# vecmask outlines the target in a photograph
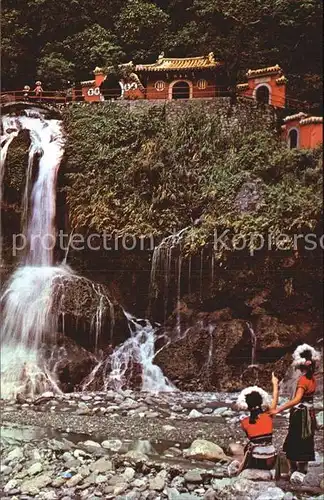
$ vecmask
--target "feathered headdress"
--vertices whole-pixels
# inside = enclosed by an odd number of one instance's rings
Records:
[[[252,386],[242,390],[238,398],[236,405],[239,410],[247,410],[248,406],[246,400],[246,396],[252,393],[252,392],[256,392],[259,393],[262,399],[262,408],[265,409],[269,408],[271,404],[271,399],[268,393],[261,388],[257,386]]]
[[[310,364],[312,362],[319,362],[321,358],[321,356],[320,352],[316,351],[313,347],[307,344],[302,344],[297,347],[293,354],[293,361],[292,365],[297,368],[302,366],[306,366]]]

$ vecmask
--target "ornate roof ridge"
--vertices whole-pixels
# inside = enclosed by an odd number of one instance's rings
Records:
[[[323,117],[315,116],[310,116],[306,118],[300,120],[300,125],[305,125],[313,123],[323,123]]]
[[[247,77],[250,78],[267,74],[278,73],[282,74],[282,70],[281,68],[277,63],[276,65],[262,68],[254,69],[249,69],[246,74]]]
[[[305,113],[301,112],[295,114],[287,116],[283,119],[283,122],[286,123],[290,121],[296,120],[300,120],[308,117],[309,116]]]

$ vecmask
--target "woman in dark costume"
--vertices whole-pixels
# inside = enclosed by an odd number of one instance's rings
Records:
[[[277,408],[278,401],[278,378],[272,373],[273,395],[271,399],[267,392],[256,386],[246,388],[240,394],[237,401],[237,406],[239,410],[249,410],[249,416],[241,418],[241,426],[248,438],[248,442],[244,450],[244,457],[241,463],[236,461],[229,465],[229,475],[239,474],[243,469],[248,468],[270,470],[274,468],[276,463],[276,451],[272,443],[273,425],[273,419],[268,410]]]
[[[308,461],[315,461],[314,440],[314,436],[316,428],[316,421],[313,403],[313,399],[316,388],[316,381],[314,375],[316,367],[316,363],[320,361],[320,353],[307,344],[303,344],[296,349],[293,355],[293,367],[301,372],[297,384],[294,397],[289,401],[278,408],[271,411],[272,416],[290,408],[289,430],[283,448],[289,462],[290,474],[296,471],[307,473],[308,465]]]

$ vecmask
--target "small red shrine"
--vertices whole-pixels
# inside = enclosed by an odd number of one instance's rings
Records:
[[[154,64],[139,64],[135,65],[131,62],[119,66],[120,72],[126,74],[118,80],[110,75],[109,68],[106,72],[99,67],[94,70],[95,80],[81,82],[83,98],[88,101],[96,101],[113,97],[131,99],[182,99],[201,98],[206,99],[215,97],[220,94],[224,84],[221,69],[223,64],[215,59],[212,52],[206,56],[183,58],[168,58],[162,53]]]
[[[287,142],[287,144],[290,149],[297,148],[305,149],[317,147],[323,143],[323,118],[318,116],[310,116],[301,112],[300,113],[288,116],[283,120],[284,124],[282,126],[282,139]]]
[[[255,99],[259,102],[271,105],[278,108],[284,108],[286,99],[286,86],[287,80],[283,73],[283,72],[279,65],[272,66],[258,69],[249,69],[246,74],[248,82],[239,84],[237,86],[237,90],[240,95]]]

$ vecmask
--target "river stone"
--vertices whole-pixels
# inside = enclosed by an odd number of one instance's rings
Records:
[[[324,425],[324,411],[322,411],[318,413],[316,417],[317,424],[320,429],[322,429]]]
[[[130,481],[134,478],[135,474],[135,470],[134,469],[130,467],[126,467],[125,470],[122,475],[126,481]]]
[[[305,478],[305,474],[301,473],[302,472],[295,471],[290,477],[290,483],[295,486],[299,486],[303,484]]]
[[[163,470],[157,474],[155,478],[151,479],[149,483],[150,490],[161,491],[164,489],[165,485],[165,481],[167,473],[167,472]]]
[[[255,481],[270,481],[272,480],[272,476],[271,472],[267,470],[251,469],[245,469],[240,473],[238,477],[240,478],[247,479]]]
[[[42,472],[43,468],[42,464],[39,462],[37,462],[30,466],[27,471],[29,475],[35,475],[41,472]]]
[[[103,473],[113,470],[113,465],[111,461],[106,457],[102,457],[95,462],[90,464],[90,469],[92,472]]]
[[[285,496],[285,493],[278,487],[270,487],[265,491],[261,493],[261,494],[257,496],[256,500],[283,500]]]
[[[221,447],[214,443],[203,439],[194,440],[189,449],[184,450],[184,458],[191,458],[199,460],[206,460],[215,461],[227,459],[225,454]]]
[[[76,486],[83,480],[83,476],[82,475],[78,473],[71,478],[67,480],[66,485],[68,488],[72,488]]]
[[[311,469],[305,476],[303,483],[303,485],[307,486],[316,487],[320,487],[321,481],[322,479],[323,481],[323,469],[319,467],[315,469]]]
[[[24,481],[21,486],[21,492],[24,494],[37,494],[41,490],[51,483],[51,477],[47,474],[43,474],[34,478]]]
[[[124,456],[134,462],[143,462],[148,460],[148,456],[145,454],[141,452],[134,450],[129,450]]]
[[[118,451],[121,449],[123,444],[122,441],[121,441],[117,439],[112,439],[110,440],[106,440],[101,443],[102,448],[109,449],[109,450],[117,452]]]
[[[164,431],[168,432],[171,431],[176,430],[176,427],[166,424],[168,425],[163,425],[162,427]]]
[[[113,491],[114,495],[118,495],[125,492],[128,486],[127,483],[120,483],[116,485]]]
[[[188,416],[190,418],[198,418],[202,416],[203,416],[203,414],[195,409],[194,409],[192,410],[191,410]]]
[[[19,460],[23,458],[23,453],[20,447],[16,447],[11,451],[10,451],[6,458],[5,462],[7,463],[10,462],[14,460]]]
[[[193,469],[194,470],[190,470],[185,473],[184,478],[187,483],[201,483],[202,481],[202,477],[199,470]]]
[[[203,498],[205,499],[203,500],[218,500],[218,497],[215,491],[211,488],[209,488],[206,492]]]
[[[16,479],[12,479],[8,481],[4,487],[4,492],[9,492],[11,490],[15,489],[17,485],[18,484]]]
[[[92,448],[90,447],[97,448],[101,448],[101,445],[97,442],[90,440],[88,440],[83,443],[83,445],[86,447]]]
[[[11,473],[12,472],[12,468],[6,465],[2,464],[1,463],[0,470],[0,474],[3,475],[7,475]]]

